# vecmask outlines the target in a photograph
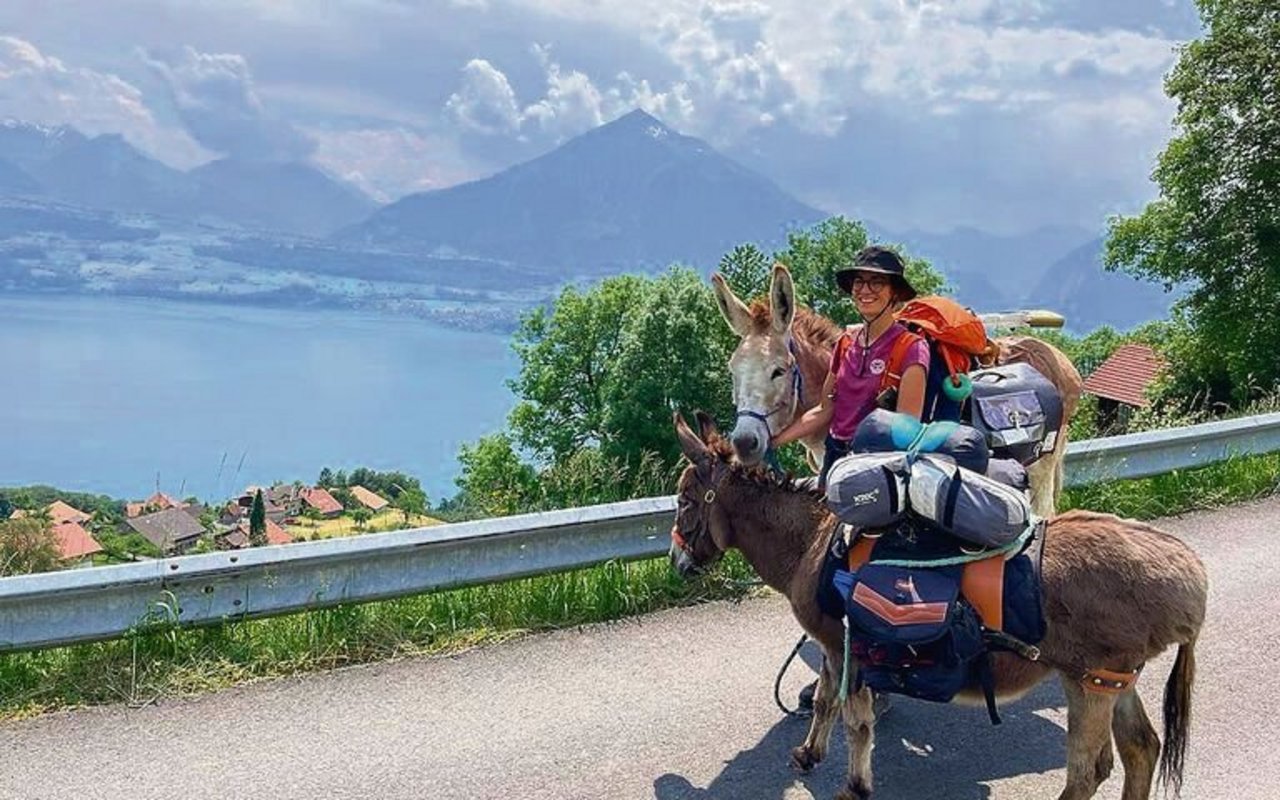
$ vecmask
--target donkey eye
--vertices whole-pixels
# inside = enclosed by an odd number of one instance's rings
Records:
[[[771,380],[776,380],[784,376],[785,370],[781,368],[776,368],[771,375]]]

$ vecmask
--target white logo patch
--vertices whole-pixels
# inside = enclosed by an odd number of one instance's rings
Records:
[[[880,489],[875,489],[864,493],[854,495],[852,499],[852,505],[858,507],[874,503],[878,501],[879,493]]]
[[[883,359],[875,358],[869,364],[870,372],[875,375],[881,375],[885,370],[887,365]]]

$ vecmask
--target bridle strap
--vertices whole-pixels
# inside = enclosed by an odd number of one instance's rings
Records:
[[[790,395],[771,408],[763,412],[750,409],[736,410],[736,418],[748,417],[760,421],[765,427],[770,439],[772,439],[774,432],[769,420],[773,415],[787,408],[793,408],[800,401],[803,390],[803,377],[799,368],[798,359],[793,338],[788,337],[788,349],[792,356],[793,360],[791,367],[792,378]],[[774,452],[772,448],[766,448],[766,460],[770,453]],[[773,459],[776,463],[776,454]]]

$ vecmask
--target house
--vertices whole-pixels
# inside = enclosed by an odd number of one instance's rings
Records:
[[[126,518],[134,518],[150,512],[160,511],[173,508],[178,508],[183,505],[166,494],[158,491],[144,501],[126,503]]]
[[[66,522],[70,522],[82,525],[91,520],[92,516],[58,499],[46,507],[52,522],[56,524]]]
[[[1112,430],[1125,428],[1134,408],[1145,408],[1150,404],[1145,394],[1167,364],[1152,347],[1140,344],[1125,344],[1117,348],[1085,381],[1083,387],[1085,392],[1098,398],[1098,426],[1100,430]]]
[[[360,503],[375,513],[389,506],[388,501],[363,486],[356,485],[349,487],[350,494]]]
[[[218,537],[219,543],[230,549],[240,549],[250,546],[250,522],[246,519],[237,524],[234,528]],[[293,538],[283,527],[267,519],[266,526],[267,543],[271,545],[286,544],[293,542]]]
[[[290,507],[276,502],[272,497],[278,497],[288,503],[288,498],[274,492],[272,488],[265,488],[254,486],[248,486],[235,502],[244,510],[243,514],[247,518],[251,510],[256,495],[260,490],[263,495],[264,507],[267,519],[278,523],[283,523],[285,519],[297,515],[300,511],[300,503],[291,511]]]
[[[128,525],[165,553],[182,551],[193,545],[199,537],[205,533],[204,527],[197,518],[181,508],[171,508],[126,520]]]
[[[304,488],[300,494],[304,505],[316,509],[323,517],[335,517],[341,514],[345,508],[326,490],[321,488]]]
[[[103,548],[79,522],[67,520],[53,523],[53,531],[57,540],[61,561],[66,562],[90,562],[93,555],[103,552]]]

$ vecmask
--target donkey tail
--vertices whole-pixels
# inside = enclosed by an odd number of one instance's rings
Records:
[[[1159,765],[1159,778],[1161,783],[1177,797],[1181,789],[1190,724],[1192,692],[1195,674],[1195,639],[1179,646],[1175,662],[1165,687],[1163,702],[1164,733]]]

